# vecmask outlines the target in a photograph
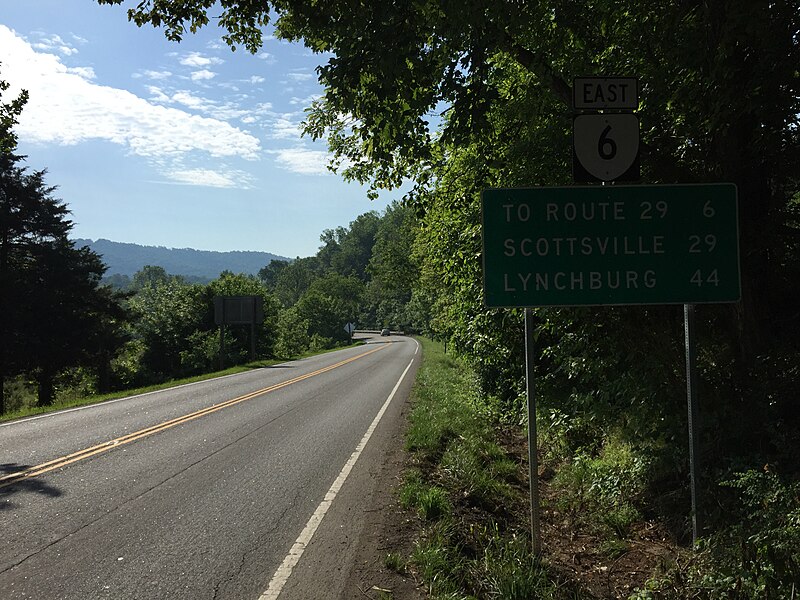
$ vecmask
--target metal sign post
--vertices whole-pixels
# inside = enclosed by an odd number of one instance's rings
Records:
[[[225,365],[224,357],[225,353],[225,340],[224,338],[225,326],[222,322],[219,326],[220,332],[220,339],[219,362],[219,369],[224,371]]]
[[[691,505],[693,544],[697,542],[702,526],[699,510],[699,502],[697,485],[698,472],[699,444],[697,436],[699,432],[699,415],[697,399],[698,382],[696,358],[695,317],[695,308],[693,304],[684,304],[684,319],[686,358],[687,393],[688,409],[689,454],[690,472]]]
[[[536,405],[534,383],[534,365],[535,357],[533,327],[533,317],[531,308],[526,308],[524,312],[526,368],[526,382],[528,425],[529,486],[530,498],[531,530],[533,554],[538,557],[541,553],[540,510],[538,483],[538,456],[537,451],[538,447],[537,432]]]

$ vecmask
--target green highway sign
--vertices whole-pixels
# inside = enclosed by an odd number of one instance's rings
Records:
[[[485,303],[491,307],[720,303],[740,300],[737,194],[735,184],[681,185],[585,186],[542,188],[488,189],[482,193],[483,256]]]

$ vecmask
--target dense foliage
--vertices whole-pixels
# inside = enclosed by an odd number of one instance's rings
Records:
[[[16,153],[16,138],[11,129],[25,102],[27,95],[23,94],[9,104],[1,103],[0,137],[3,141],[0,157],[0,316],[0,414],[5,410],[5,380],[25,373],[37,382],[39,405],[52,404],[54,397],[54,379],[61,371],[84,364],[94,370],[101,386],[107,383],[109,361],[123,340],[118,334],[118,324],[125,316],[119,305],[119,298],[110,290],[99,285],[105,269],[99,256],[84,247],[78,249],[68,237],[72,225],[66,205],[52,195],[56,189],[45,184],[45,171],[30,172],[23,165],[25,158]],[[0,82],[0,93],[8,88],[4,82]]]
[[[267,359],[285,359],[352,343],[344,325],[352,322],[360,328],[406,330],[412,321],[405,311],[415,270],[409,251],[414,235],[411,210],[394,203],[382,215],[371,211],[356,218],[350,226],[322,232],[318,254],[292,261],[273,261],[262,269],[259,277],[225,272],[208,284],[193,283],[158,266],[146,266],[131,278],[100,279],[104,270],[100,257],[85,248],[77,250],[63,238],[70,228],[65,205],[51,198],[39,172],[22,180],[36,193],[38,212],[32,215],[13,207],[12,214],[25,217],[36,235],[13,237],[9,253],[0,245],[7,269],[3,270],[4,295],[15,328],[5,327],[4,372],[13,384],[6,393],[10,410],[32,403],[31,379],[48,384],[46,401],[40,393],[39,404],[68,399],[72,396],[138,387],[211,372],[220,367]],[[214,298],[221,296],[252,296],[261,296],[265,321],[255,326],[229,325],[221,332],[214,315]],[[12,189],[7,196],[18,204],[28,196]],[[60,241],[51,248],[42,241],[49,235]],[[58,314],[54,322],[38,318],[38,314]],[[33,299],[20,304],[18,294],[26,294]],[[37,294],[32,294],[29,285],[37,285]],[[17,222],[4,219],[4,226]],[[27,239],[32,249],[22,243]]]
[[[371,211],[359,216],[348,226],[322,232],[317,255],[288,261],[276,260],[266,264],[257,277],[225,272],[208,284],[191,283],[182,277],[168,274],[162,267],[147,266],[127,281],[111,278],[109,284],[121,284],[130,297],[124,303],[131,317],[124,329],[128,341],[113,360],[113,384],[118,387],[138,386],[212,371],[220,365],[240,364],[253,358],[251,332],[249,326],[227,326],[224,332],[224,356],[220,356],[221,343],[219,327],[214,322],[214,297],[254,295],[262,297],[265,321],[255,328],[256,359],[292,358],[309,351],[324,350],[351,343],[345,324],[354,323],[358,328],[406,330],[426,321],[425,315],[407,310],[417,269],[410,250],[415,236],[413,212],[395,202],[381,214]]]
[[[372,211],[358,217],[348,226],[322,232],[320,249],[316,256],[266,264],[260,278],[226,271],[208,284],[192,283],[157,266],[146,266],[131,279],[117,277],[101,281],[106,268],[100,256],[87,247],[77,248],[68,236],[72,228],[67,205],[53,196],[55,188],[45,185],[45,171],[31,173],[22,165],[24,158],[15,153],[17,138],[12,130],[27,98],[24,93],[10,103],[0,103],[3,149],[0,155],[0,314],[0,414],[37,403],[40,407],[75,396],[148,385],[213,371],[220,366],[239,364],[256,359],[292,358],[306,352],[323,350],[351,343],[346,324],[369,328],[406,329],[411,321],[404,310],[416,272],[409,252],[414,235],[411,210],[394,203],[382,214]],[[253,326],[229,325],[221,328],[215,323],[214,298],[227,296],[259,296],[263,308],[264,322]],[[9,87],[0,80],[0,93]]]
[[[254,51],[262,44],[264,25],[273,24],[277,37],[304,42],[313,51],[333,54],[318,72],[326,94],[310,111],[305,130],[314,137],[326,136],[344,176],[389,189],[410,176],[418,183],[408,200],[422,217],[423,233],[417,248],[423,283],[414,293],[420,306],[434,306],[433,328],[475,359],[490,392],[511,399],[519,388],[519,316],[486,311],[481,305],[478,195],[484,187],[557,184],[569,182],[570,79],[578,74],[632,74],[639,78],[644,182],[733,181],[739,191],[743,295],[739,305],[705,310],[704,320],[711,323],[704,340],[717,354],[712,367],[736,375],[727,378],[738,408],[763,421],[764,410],[740,399],[753,392],[754,376],[766,352],[794,351],[798,322],[793,295],[798,267],[797,199],[800,156],[800,73],[800,6],[796,0],[695,3],[598,1],[590,5],[558,1],[520,2],[418,0],[408,5],[357,0],[325,3],[275,0],[257,3],[223,2],[213,10],[210,2],[141,2],[127,14],[138,24],[162,25],[171,40],[206,25],[215,10],[227,43]],[[658,379],[626,395],[672,405],[678,364],[672,343],[677,333],[673,311],[541,311],[544,358],[566,368],[560,381],[570,380],[569,366],[577,356],[589,361],[580,383],[590,393],[618,400],[620,389],[596,390],[613,371],[630,373],[633,382],[655,369]],[[637,339],[640,353],[668,361],[655,368],[656,360],[630,361],[628,339]],[[670,424],[678,417],[674,408],[664,407]],[[336,247],[336,232],[330,232],[325,246]],[[562,349],[562,338],[581,340]],[[603,354],[596,365],[586,351]],[[331,261],[323,252],[319,258],[326,267]],[[120,0],[98,0],[102,4],[118,4]],[[642,329],[653,333],[639,340]]]
[[[410,177],[416,185],[405,201],[382,216],[367,213],[345,229],[325,231],[318,255],[265,267],[261,277],[278,304],[274,347],[288,353],[342,342],[341,320],[409,326],[445,339],[475,367],[485,395],[494,398],[509,419],[521,421],[519,397],[523,389],[522,323],[519,311],[486,310],[481,297],[479,194],[483,188],[570,183],[570,79],[583,74],[625,74],[639,77],[643,183],[732,181],[738,186],[743,300],[735,305],[698,308],[702,413],[703,510],[707,517],[711,570],[721,577],[686,576],[676,597],[788,598],[797,583],[796,492],[800,449],[798,281],[800,277],[800,8],[798,0],[628,1],[414,0],[410,2],[267,0],[262,2],[142,0],[128,14],[135,23],[161,26],[175,40],[216,18],[228,44],[256,51],[270,22],[279,38],[301,41],[314,51],[332,53],[318,73],[326,94],[310,109],[305,129],[313,137],[326,137],[344,175],[377,188],[394,188]],[[538,309],[537,366],[542,418],[559,444],[565,486],[610,478],[610,471],[630,468],[639,505],[671,522],[677,539],[685,539],[688,520],[685,385],[679,308]],[[601,480],[594,506],[622,505]],[[179,369],[184,354],[172,347],[159,364]],[[193,335],[164,325],[167,343]],[[190,305],[201,290],[179,291]],[[169,295],[174,283],[166,282],[152,288]],[[740,519],[751,509],[761,521]],[[195,313],[194,331],[206,331]],[[660,594],[658,581],[647,594]]]

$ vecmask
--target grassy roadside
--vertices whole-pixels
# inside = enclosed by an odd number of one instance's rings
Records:
[[[484,598],[562,600],[576,600],[584,597],[573,585],[562,581],[532,556],[529,530],[527,489],[522,462],[523,448],[510,432],[498,427],[498,417],[490,404],[480,398],[471,373],[456,360],[444,353],[442,345],[422,338],[423,362],[417,375],[406,445],[412,456],[412,466],[407,470],[400,494],[401,506],[418,514],[421,524],[421,533],[410,556],[387,555],[386,567],[401,571],[410,571],[425,584],[431,599]]]
[[[62,400],[58,400],[50,406],[26,406],[0,415],[0,423],[37,415],[73,408],[95,404],[126,397],[134,396],[216,378],[245,372],[250,370],[267,367],[293,360],[298,360],[343,349],[342,347],[327,350],[312,352],[310,351],[296,357],[255,361],[235,366],[222,370],[185,378],[171,380],[156,384],[99,395],[87,395],[76,397],[68,397]]]
[[[419,535],[409,553],[386,555],[383,566],[416,579],[434,600],[500,599],[582,600],[607,599],[646,600],[798,600],[800,583],[800,482],[782,481],[767,464],[762,470],[746,470],[719,484],[728,491],[725,508],[727,515],[693,550],[668,524],[688,514],[683,501],[671,512],[656,511],[668,502],[652,484],[655,467],[647,446],[635,446],[617,435],[603,435],[597,448],[577,447],[568,438],[575,424],[541,402],[538,418],[543,554],[538,561],[531,554],[529,535],[527,451],[523,428],[506,423],[490,399],[483,398],[469,369],[457,359],[444,353],[442,345],[422,338],[423,359],[415,384],[406,443],[411,458],[398,499],[419,525]]]

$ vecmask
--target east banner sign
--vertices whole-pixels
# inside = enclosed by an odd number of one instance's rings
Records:
[[[633,77],[604,77],[591,76],[587,77],[578,77],[573,80],[573,107],[577,110],[602,110],[609,109],[636,110],[638,106],[638,79]]]
[[[487,307],[514,307],[737,302],[740,297],[737,196],[734,184],[704,184],[700,185],[573,186],[569,187],[483,190],[482,199],[484,288]]]

